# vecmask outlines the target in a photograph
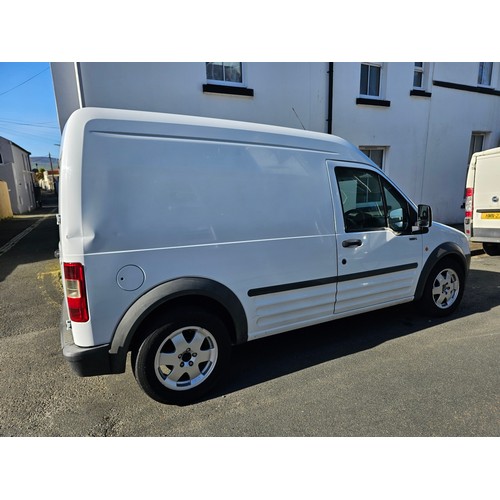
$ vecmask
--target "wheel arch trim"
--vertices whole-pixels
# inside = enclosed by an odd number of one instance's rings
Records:
[[[451,256],[457,259],[462,266],[464,273],[464,282],[467,276],[470,264],[470,254],[466,255],[458,244],[451,242],[447,242],[440,245],[430,254],[425,263],[420,274],[415,293],[415,300],[421,299],[423,294],[426,283],[434,266],[445,257]]]
[[[175,299],[182,297],[202,297],[210,299],[216,302],[226,310],[234,325],[234,343],[239,344],[248,341],[248,324],[246,314],[241,303],[235,294],[223,284],[206,278],[192,277],[185,277],[163,283],[148,291],[134,302],[128,309],[118,324],[115,330],[109,352],[114,373],[122,373],[125,369],[126,359],[129,348],[134,337],[143,322],[162,306]]]

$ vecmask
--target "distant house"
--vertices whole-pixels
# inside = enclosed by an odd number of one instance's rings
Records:
[[[43,178],[38,181],[39,186],[44,190],[53,191],[57,192],[59,179],[59,169],[54,169],[52,170],[45,170],[43,173]]]
[[[73,111],[85,107],[122,108],[224,118],[286,126],[339,135],[357,146],[371,158],[417,203],[432,204],[436,220],[447,223],[462,223],[465,182],[468,163],[473,152],[498,146],[500,142],[500,62],[289,62],[172,62],[168,63],[98,62],[57,62],[51,64],[59,121],[62,128]]]
[[[30,152],[7,139],[0,137],[0,180],[7,182],[11,207],[14,214],[22,214],[30,211],[35,208],[35,196],[33,186],[33,180],[30,161]]]

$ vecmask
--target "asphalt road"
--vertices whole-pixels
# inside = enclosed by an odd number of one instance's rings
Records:
[[[500,257],[474,256],[462,305],[457,314],[446,320],[432,320],[419,316],[410,304],[252,342],[235,350],[229,379],[204,401],[187,407],[163,406],[146,397],[138,387],[129,367],[124,375],[79,378],[69,369],[60,352],[58,325],[62,297],[57,262],[53,255],[58,239],[54,216],[47,210],[37,226],[0,256],[0,436],[407,436],[500,436]]]

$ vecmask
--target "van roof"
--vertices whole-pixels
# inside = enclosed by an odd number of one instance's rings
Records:
[[[376,166],[373,162],[356,147],[342,138],[329,134],[271,125],[214,118],[144,111],[89,107],[77,110],[70,117],[65,127],[65,133],[75,128],[82,130],[120,133],[175,137],[184,137],[228,141],[238,143],[255,143],[281,147],[286,147],[331,153],[333,158],[338,157],[344,160],[356,161]]]
[[[498,147],[496,148],[490,149],[482,151],[477,152],[473,155],[477,157],[488,156],[493,155],[500,154],[500,147]]]

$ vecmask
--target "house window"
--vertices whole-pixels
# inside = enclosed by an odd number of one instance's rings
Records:
[[[369,147],[363,146],[359,148],[359,149],[378,166],[379,166],[382,171],[384,168],[384,160],[385,154],[384,156],[385,147]]]
[[[418,89],[422,89],[424,86],[424,63],[422,62],[415,62],[414,65],[414,72],[413,87]]]
[[[1,153],[0,154],[0,164],[3,164],[3,159]]]
[[[361,66],[360,91],[360,95],[367,96],[379,97],[380,95],[381,69],[381,65],[366,63],[362,63]]]
[[[202,86],[204,94],[213,94],[252,97],[254,96],[254,90],[247,87],[244,80],[243,69],[244,65],[240,62],[206,62],[206,71],[207,83]]]
[[[486,133],[478,132],[473,132],[471,136],[470,148],[469,152],[468,163],[470,163],[471,158],[474,153],[481,151],[484,149],[484,145],[485,141]]]
[[[493,63],[491,62],[479,62],[478,85],[491,86],[492,71]]]
[[[410,96],[413,96],[430,98],[432,94],[426,90],[429,85],[430,63],[420,62],[413,62],[413,86],[410,92]]]
[[[242,62],[206,62],[206,72],[208,83],[234,85],[243,85],[243,79]]]

